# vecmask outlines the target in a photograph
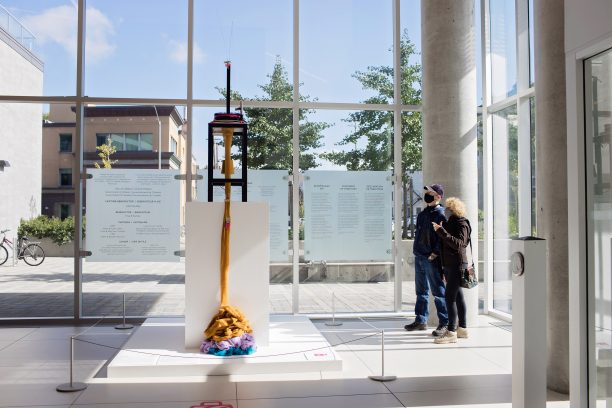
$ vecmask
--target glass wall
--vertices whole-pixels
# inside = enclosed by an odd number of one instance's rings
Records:
[[[266,84],[270,84],[271,80],[282,79],[288,85],[293,83],[292,65],[293,51],[292,37],[293,33],[293,2],[282,0],[264,0],[255,2],[246,0],[240,0],[232,2],[230,14],[227,9],[228,5],[223,2],[208,0],[194,0],[194,66],[193,87],[194,97],[204,99],[220,99],[224,97],[222,90],[226,87],[224,61],[232,60],[232,87],[235,92],[234,99],[258,99],[281,101],[291,101],[293,97],[290,87],[262,88]],[[182,43],[185,62],[187,54],[186,41]]]
[[[291,257],[293,240],[293,218],[290,211],[292,199],[291,190],[293,121],[291,109],[259,108],[245,108],[245,115],[248,125],[250,147],[248,151],[249,169],[249,201],[264,201],[270,204],[270,257],[269,280],[270,312],[275,313],[292,313],[293,266]],[[195,107],[193,111],[193,153],[198,173],[204,177],[196,182],[196,192],[194,200],[206,202],[208,188],[206,183],[208,164],[208,123],[212,121],[215,113],[225,108]],[[225,158],[221,139],[215,140],[213,156],[213,167],[219,172],[221,160]],[[223,197],[223,187],[217,186],[214,189],[214,201],[220,201]],[[240,201],[241,187],[232,187],[232,194]],[[303,248],[303,229],[299,229],[301,248]],[[237,148],[234,153],[238,156],[242,151]]]
[[[353,102],[364,101],[377,95],[374,89],[358,85],[368,73],[368,66],[393,66],[393,53],[389,52],[393,44],[392,0],[367,1],[353,0],[338,0],[331,2],[324,0],[309,0],[300,2],[300,73],[303,86],[301,93],[316,100],[328,102]]]
[[[482,116],[483,181],[484,186],[483,203],[483,224],[487,289],[487,309],[506,319],[511,319],[512,307],[511,275],[508,269],[508,245],[511,238],[536,234],[536,197],[535,176],[536,165],[535,154],[536,139],[535,130],[535,97],[533,63],[534,58],[533,39],[533,6],[531,0],[481,0],[481,7],[487,14],[485,19],[489,24],[480,31],[490,51],[484,60],[487,66],[482,81],[484,90]]]
[[[187,0],[173,1],[171,6],[164,0],[134,0],[127,2],[120,0],[87,0],[86,17],[87,24],[85,50],[85,66],[86,94],[90,96],[111,97],[185,98],[187,85]]]
[[[300,123],[301,169],[304,173],[300,205],[304,210],[304,254],[300,267],[300,311],[305,313],[332,312],[332,296],[336,312],[376,312],[393,310],[394,266],[393,262],[392,235],[394,220],[392,216],[393,120],[393,112],[369,110],[357,111],[302,110]]]
[[[39,96],[74,96],[76,92],[77,17],[77,9],[71,0],[3,0],[0,5],[0,27],[22,46],[17,53],[4,61],[18,66],[20,68],[11,71],[12,78],[3,78],[3,95]],[[94,25],[100,45],[104,45],[113,27],[104,15],[99,15],[99,19]],[[44,79],[31,71],[31,66],[37,66],[40,71],[44,71]]]
[[[509,267],[510,254],[509,249],[510,239],[518,237],[519,230],[518,185],[518,136],[516,107],[512,106],[492,115],[493,141],[493,172],[494,176],[493,201],[493,308],[510,314],[512,310],[512,274]]]
[[[184,249],[185,208],[186,200],[185,181],[176,179],[175,175],[186,173],[186,139],[183,130],[185,123],[183,106],[156,105],[152,106],[95,104],[84,107],[85,123],[83,139],[83,167],[88,176],[84,189],[85,249],[92,253],[83,260],[83,316],[121,316],[125,296],[126,316],[184,315],[185,258],[174,253]],[[178,146],[172,151],[173,141]]]
[[[517,94],[516,49],[516,5],[515,0],[489,0],[490,39],[491,79],[491,94],[492,102],[497,102],[506,98]]]
[[[535,107],[535,97],[529,98],[530,122],[530,162],[531,178],[530,176],[531,184],[531,236],[537,236],[537,208],[536,171],[536,138]]]
[[[0,318],[56,318],[73,316],[74,296],[74,260],[73,256],[74,206],[73,147],[67,143],[68,137],[74,135],[74,124],[51,120],[54,116],[48,105],[37,103],[0,103],[0,198]],[[69,109],[70,104],[61,106]]]
[[[585,113],[586,133],[587,219],[588,264],[589,278],[589,305],[593,305],[593,309],[589,309],[589,383],[597,401],[609,404],[612,397],[612,232],[612,152],[611,148],[612,128],[611,111],[612,113],[612,49],[585,61]]]
[[[232,60],[232,99],[244,101],[244,113],[251,128],[249,169],[286,171],[285,223],[275,227],[284,248],[270,265],[271,309],[280,312],[330,312],[330,292],[312,290],[314,281],[339,287],[343,281],[351,285],[344,303],[337,302],[338,311],[388,311],[411,310],[414,303],[410,228],[421,207],[422,165],[420,0],[406,0],[321,2],[270,0],[253,4],[240,0],[232,19],[225,17],[218,2],[206,0],[179,0],[169,8],[165,0],[145,1],[60,0],[26,1],[5,0],[0,14],[21,24],[8,27],[20,46],[13,59],[2,59],[16,76],[0,83],[1,104],[9,107],[17,96],[41,107],[40,134],[53,130],[57,137],[52,149],[71,162],[53,161],[49,172],[38,172],[37,180],[52,176],[54,187],[41,186],[35,198],[41,205],[32,215],[11,212],[12,221],[0,219],[15,231],[20,220],[43,214],[64,221],[83,214],[85,222],[103,216],[85,200],[90,180],[83,176],[106,159],[113,170],[148,170],[151,177],[159,170],[180,172],[175,200],[179,203],[177,252],[183,248],[184,206],[191,192],[195,200],[205,197],[200,183],[185,183],[188,168],[193,174],[207,170],[206,125],[222,109],[226,83],[224,61]],[[521,167],[510,158],[496,160],[497,149],[524,157],[520,146],[534,137],[525,103],[533,108],[533,74],[515,67],[534,61],[528,56],[533,47],[517,47],[519,37],[529,42],[532,37],[520,35],[529,14],[530,0],[479,0],[475,16],[486,54],[479,61],[479,114],[479,196],[480,210],[479,235],[484,242],[510,239],[531,211],[522,212],[525,195],[516,192]],[[367,259],[308,256],[307,227],[312,220],[306,209],[314,203],[306,177],[316,171],[333,171],[332,176],[353,177],[356,184],[381,183],[391,213],[380,223],[391,231],[383,239],[388,247]],[[169,265],[144,262],[136,268],[132,258],[112,265],[84,257],[83,265],[65,260],[73,278],[82,272],[83,304],[70,312],[77,316],[116,314],[124,293],[128,294],[128,315],[182,314],[183,260]],[[479,251],[484,257],[485,276],[490,276],[486,301],[509,313],[511,294],[502,290],[505,275],[497,269],[499,250]],[[78,5],[83,5],[85,30],[83,68],[84,87],[77,96]],[[394,52],[400,57],[401,80],[399,101],[393,95],[397,76],[393,68]],[[45,206],[43,198],[50,188],[73,191]],[[345,243],[356,242],[375,232],[345,231]],[[74,196],[82,183],[84,208],[76,208]],[[187,50],[193,49],[193,72],[189,78]],[[402,185],[392,182],[401,161]],[[380,291],[381,302],[360,301]],[[193,17],[194,36],[191,43],[186,30]],[[82,135],[77,125],[80,110],[84,112]],[[0,168],[0,176],[5,177],[12,169],[7,164]],[[82,250],[89,250],[92,236],[86,236]],[[401,279],[395,279],[397,264],[403,267]],[[190,1],[194,4],[194,16],[187,15]],[[382,179],[370,183],[371,171]],[[394,26],[394,13],[399,13],[399,27]],[[395,297],[400,281],[403,298]],[[322,298],[308,300],[309,292]],[[403,242],[394,242],[398,230]],[[529,209],[536,207],[532,194]],[[535,165],[531,148],[531,172]],[[72,303],[79,305],[79,292]],[[218,163],[221,151],[214,151]]]

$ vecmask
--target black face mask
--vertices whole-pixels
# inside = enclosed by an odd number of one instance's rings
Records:
[[[434,201],[435,199],[432,195],[428,194],[427,193],[424,197],[424,201],[429,204],[430,203]]]

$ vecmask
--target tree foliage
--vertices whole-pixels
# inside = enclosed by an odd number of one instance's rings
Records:
[[[99,153],[98,154],[102,162],[102,167],[98,162],[94,162],[95,168],[100,169],[98,168],[111,169],[112,165],[118,162],[118,160],[112,160],[111,157],[117,150],[115,146],[113,145],[112,140],[108,137],[107,143],[96,147],[96,149]]]
[[[341,150],[323,153],[322,157],[337,165],[346,166],[348,170],[387,170],[393,167],[393,111],[362,110],[350,114],[345,121],[353,125],[354,131],[345,136],[337,145],[341,147],[349,146]],[[405,105],[421,105],[421,66],[417,63],[411,63],[411,57],[417,55],[416,47],[410,40],[405,30],[401,38],[400,48],[401,68],[401,103]],[[402,135],[402,164],[404,171],[414,172],[421,169],[422,129],[420,112],[404,112],[401,117]],[[394,74],[393,66],[370,66],[364,71],[358,71],[353,74],[354,78],[361,83],[363,89],[374,91],[375,95],[362,102],[369,104],[389,104],[393,102],[394,90],[393,86]]]
[[[244,112],[249,125],[249,146],[247,155],[249,168],[256,169],[292,169],[293,133],[293,114],[291,109],[265,108],[245,108]],[[299,113],[300,139],[300,168],[305,170],[319,166],[316,162],[318,155],[313,150],[321,147],[322,132],[330,125],[326,123],[308,121],[308,115],[314,111],[302,109]],[[293,97],[293,86],[289,81],[287,73],[280,60],[276,60],[272,73],[267,75],[268,79],[267,83],[258,87],[263,91],[263,95],[252,98],[258,101],[291,101]],[[243,97],[237,92],[232,92],[232,99],[242,101]],[[300,101],[309,101],[309,97],[300,95]],[[225,89],[217,88],[220,93],[225,94]],[[239,158],[239,154],[235,154],[234,158]]]

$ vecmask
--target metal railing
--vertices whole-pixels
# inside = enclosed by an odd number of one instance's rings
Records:
[[[33,33],[23,26],[17,18],[10,13],[7,9],[0,5],[0,27],[16,40],[24,47],[31,52],[33,52],[36,38]]]

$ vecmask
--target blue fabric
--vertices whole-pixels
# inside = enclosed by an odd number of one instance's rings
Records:
[[[437,312],[439,324],[445,325],[448,324],[448,315],[445,298],[445,286],[442,280],[439,261],[430,262],[426,256],[415,255],[415,278],[416,300],[415,308],[416,322],[421,323],[427,323],[429,313],[428,304],[430,287],[433,294]]]
[[[224,350],[216,348],[211,348],[208,350],[208,354],[212,354],[218,356],[222,356],[243,355],[248,355],[252,354],[256,351],[253,347],[249,347],[246,349],[242,349],[238,347],[231,347],[228,349]]]
[[[417,218],[416,228],[413,249],[413,254],[428,257],[431,253],[440,255],[440,239],[433,229],[432,222],[438,223],[447,221],[444,215],[444,207],[439,204],[434,207],[429,206],[420,212]]]

